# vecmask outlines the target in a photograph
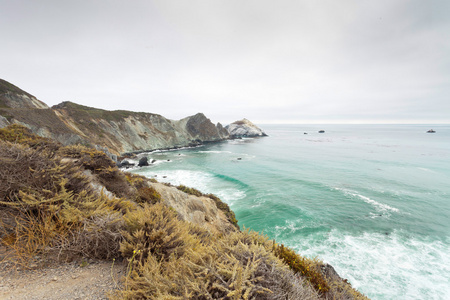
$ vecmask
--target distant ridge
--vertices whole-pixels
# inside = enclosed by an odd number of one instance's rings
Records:
[[[168,119],[158,114],[120,110],[112,111],[89,107],[66,101],[50,108],[31,94],[4,80],[0,79],[0,128],[15,123],[24,125],[31,129],[33,133],[56,140],[65,145],[77,143],[107,147],[112,153],[119,154],[129,152],[199,145],[206,142],[214,142],[229,139],[229,134],[220,123],[214,125],[205,115],[201,113],[176,121]]]

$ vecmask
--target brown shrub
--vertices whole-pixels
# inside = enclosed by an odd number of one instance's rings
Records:
[[[47,212],[38,212],[37,214],[29,212],[19,214],[15,218],[15,224],[11,227],[3,228],[11,233],[7,237],[2,239],[1,243],[9,249],[14,251],[9,255],[9,260],[13,263],[26,267],[31,260],[38,254],[42,253],[47,250],[55,238],[62,238],[68,236],[71,229],[67,224],[63,224],[62,220],[55,215]]]
[[[131,187],[124,174],[119,170],[115,164],[104,152],[91,148],[80,145],[73,145],[60,148],[57,154],[63,157],[72,158],[75,165],[80,166],[92,172],[97,178],[100,183],[109,191],[113,193],[118,197],[129,197],[134,195],[134,191]]]
[[[265,300],[284,299],[319,299],[314,289],[310,287],[308,283],[298,278],[272,254],[271,250],[267,250],[263,245],[258,244],[259,238],[256,238],[256,242],[250,242],[256,235],[237,232],[219,239],[215,239],[210,243],[194,243],[186,250],[182,256],[171,256],[166,260],[161,260],[157,256],[150,254],[143,263],[134,265],[125,280],[125,289],[117,293],[115,299],[261,299]],[[247,240],[250,244],[235,242],[239,240]],[[135,251],[134,258],[138,259],[139,251]],[[198,227],[192,230],[198,232]],[[239,235],[247,235],[240,238]]]
[[[0,169],[0,201],[7,202],[13,202],[18,201],[19,191],[26,193],[45,195],[50,196],[59,191],[61,186],[61,182],[65,181],[65,186],[75,192],[79,192],[83,190],[89,190],[88,183],[88,179],[82,173],[80,169],[70,164],[61,164],[55,159],[49,157],[40,151],[23,145],[0,141],[0,163],[3,165]]]
[[[120,257],[120,243],[123,239],[121,232],[124,226],[124,222],[121,213],[112,213],[101,216],[93,216],[82,221],[82,226],[68,237],[61,238],[55,243],[54,248],[68,252],[80,254],[84,257],[103,259],[111,259]]]
[[[17,124],[13,124],[4,128],[0,128],[0,140],[12,143],[21,144],[26,145],[32,148],[46,153],[47,156],[53,157],[57,150],[62,146],[60,143],[50,139],[41,137],[34,134],[26,127],[22,125]]]
[[[182,221],[178,220],[175,212],[161,203],[153,205],[144,204],[142,208],[128,213],[124,216],[126,231],[123,232],[124,240],[121,244],[120,249],[123,256],[127,258],[135,257],[135,261],[143,264],[149,255],[154,255],[159,259],[167,260],[171,255],[182,256],[189,246],[188,230]],[[140,253],[136,256],[137,251]]]

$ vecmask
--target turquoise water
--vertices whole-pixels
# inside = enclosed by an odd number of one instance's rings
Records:
[[[341,276],[348,279],[354,287],[373,299],[450,299],[450,125],[267,125],[262,127],[270,137],[228,141],[192,149],[150,153],[149,157],[157,160],[157,164],[132,171],[163,181],[195,187],[205,193],[214,193],[230,205],[236,214],[240,225],[259,231],[295,249],[304,256],[317,257],[333,265]],[[433,134],[424,133],[431,128],[437,131]],[[322,135],[317,132],[321,129],[326,130]]]

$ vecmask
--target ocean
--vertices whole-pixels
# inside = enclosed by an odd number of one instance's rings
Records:
[[[205,193],[214,193],[229,205],[236,214],[240,226],[258,231],[308,257],[317,257],[330,264],[357,289],[372,299],[450,299],[450,125],[260,125],[269,137],[232,140],[184,150],[149,153],[149,158],[157,160],[155,164],[131,171],[162,181],[194,187]],[[432,127],[437,133],[425,133]]]

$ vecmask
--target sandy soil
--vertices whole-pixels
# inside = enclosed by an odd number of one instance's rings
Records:
[[[39,266],[33,262],[29,266],[33,269],[26,269],[14,266],[10,263],[5,261],[0,262],[0,299],[19,299],[30,300],[45,299],[54,300],[89,299],[108,299],[108,293],[120,288],[121,282],[120,278],[126,273],[126,266],[123,262],[119,263],[115,263],[96,260],[86,260],[82,259],[73,261],[69,263],[48,263],[44,266]]]

